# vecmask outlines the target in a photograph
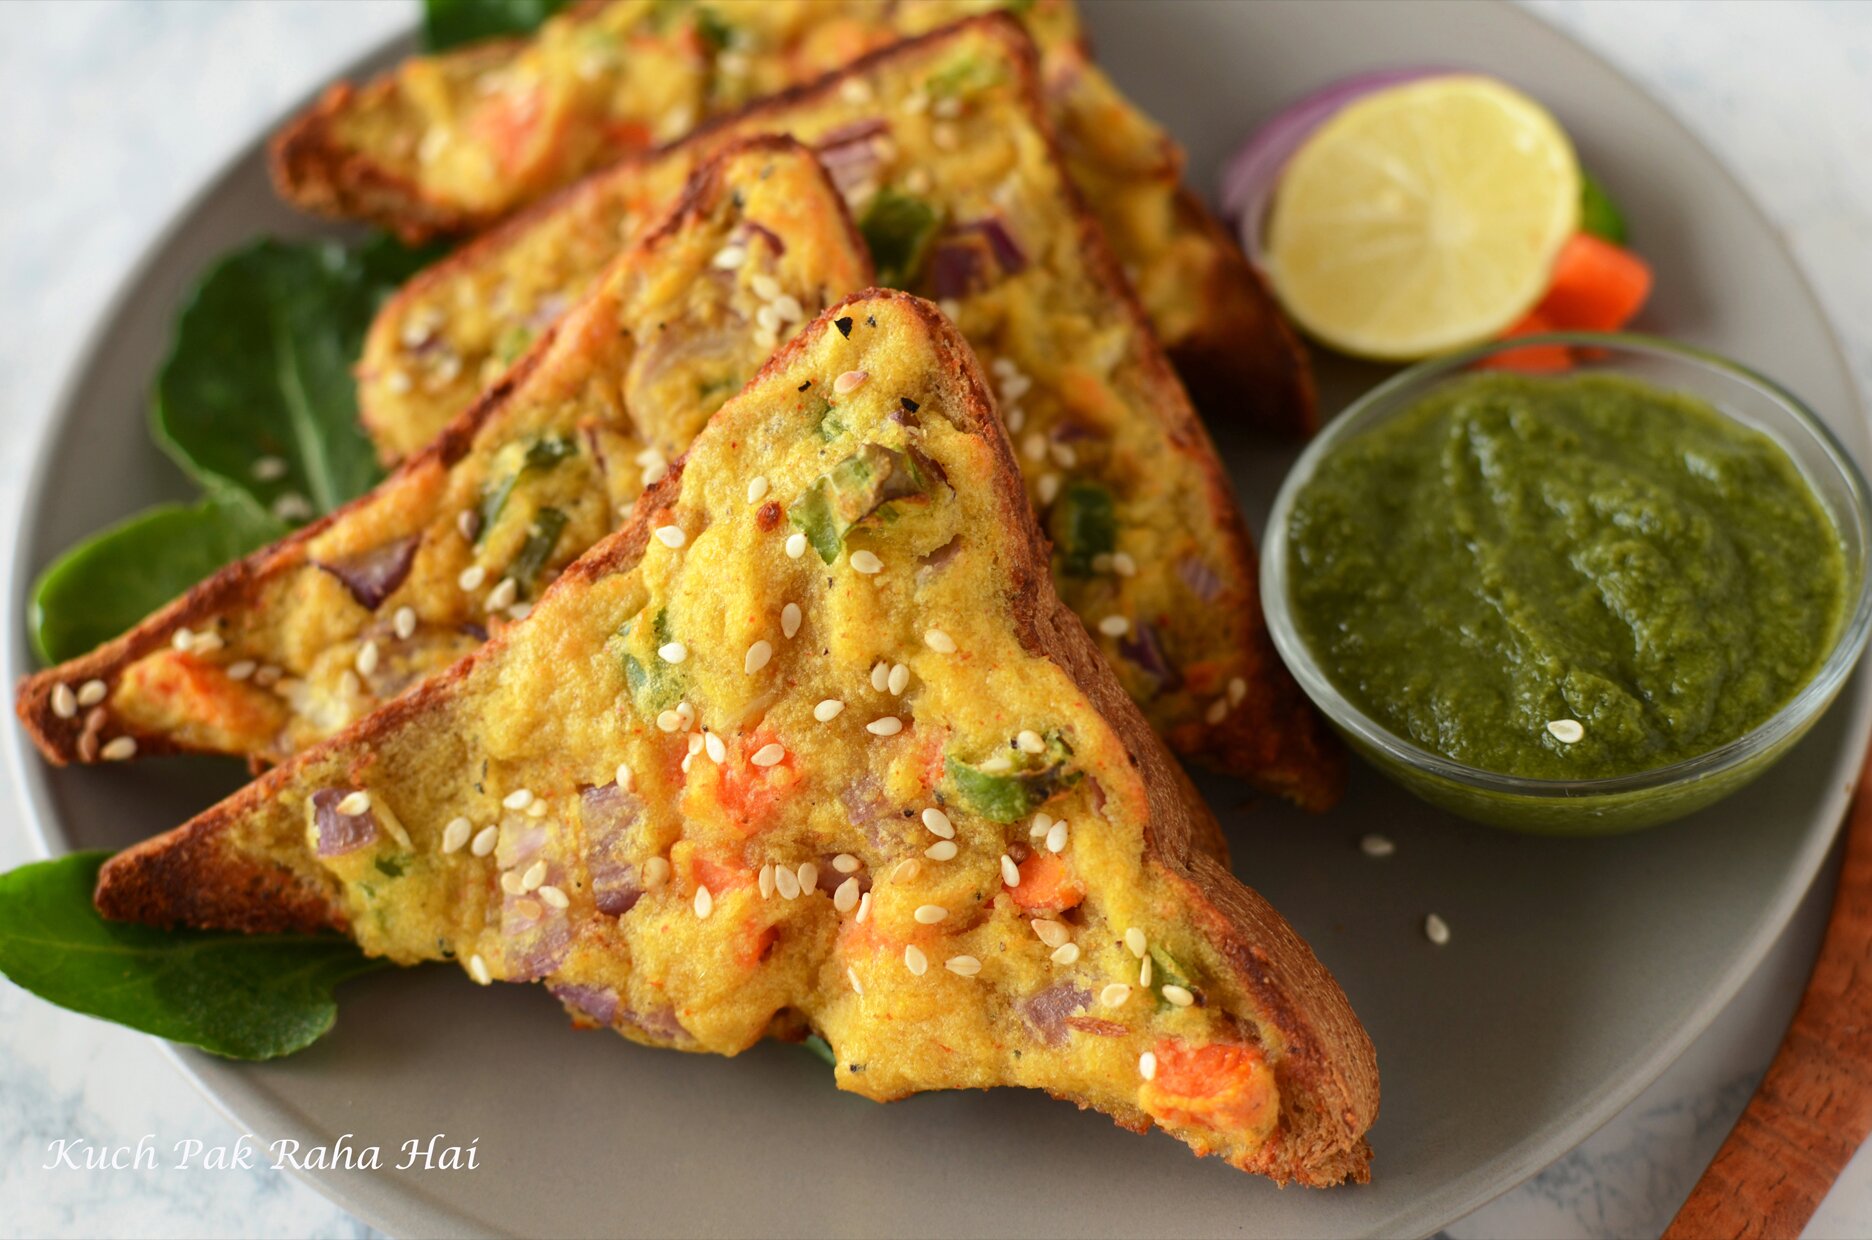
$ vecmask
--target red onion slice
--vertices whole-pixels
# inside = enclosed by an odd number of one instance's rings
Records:
[[[313,807],[317,854],[322,857],[343,855],[368,846],[378,838],[379,827],[373,812],[368,809],[360,814],[341,813],[337,806],[349,793],[338,789],[322,789],[313,794],[311,801]]]
[[[610,1026],[616,1017],[620,1003],[618,993],[610,988],[550,982],[546,984],[547,990],[568,1008],[586,1016],[601,1026]]]
[[[1441,66],[1376,70],[1343,78],[1294,102],[1260,126],[1225,167],[1219,188],[1223,214],[1236,221],[1246,255],[1259,266],[1262,261],[1262,236],[1266,215],[1286,164],[1318,127],[1348,104],[1376,91],[1424,78],[1457,72]]]
[[[621,859],[628,853],[630,837],[643,817],[645,806],[640,798],[614,784],[583,789],[580,794],[581,817],[587,866],[598,910],[608,915],[619,916],[630,911],[643,894],[636,867]]]
[[[420,541],[420,535],[410,535],[366,552],[328,563],[314,560],[315,566],[331,574],[344,584],[355,600],[367,610],[376,611],[409,575]]]
[[[1036,993],[1019,1005],[1022,1015],[1042,1041],[1050,1047],[1058,1047],[1065,1042],[1067,1019],[1091,1004],[1091,993],[1068,982],[1061,982],[1048,987]]]

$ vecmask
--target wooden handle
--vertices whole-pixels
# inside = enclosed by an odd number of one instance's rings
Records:
[[[1870,752],[1848,815],[1844,862],[1823,945],[1799,1008],[1771,1066],[1738,1122],[1664,1234],[1665,1240],[1746,1237],[1796,1238],[1872,1128],[1872,794],[1867,791],[1872,759]]]

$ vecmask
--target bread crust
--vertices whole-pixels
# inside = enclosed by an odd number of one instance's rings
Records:
[[[1011,553],[1007,558],[1013,624],[1026,651],[1061,666],[1115,732],[1145,789],[1144,863],[1168,876],[1255,1006],[1257,1017],[1277,1033],[1282,1119],[1274,1137],[1241,1165],[1276,1179],[1320,1186],[1367,1177],[1370,1152],[1363,1136],[1377,1112],[1378,1086],[1373,1048],[1340,989],[1310,950],[1264,900],[1236,880],[1200,844],[1214,820],[1077,621],[1050,589],[1049,548],[1033,517],[1012,451],[972,352],[933,306],[902,292],[871,290],[843,300],[772,358],[748,390],[783,372],[839,316],[891,302],[915,315],[938,348],[946,410],[960,411],[964,429],[983,440],[995,461],[992,484]],[[127,850],[104,865],[96,892],[97,906],[110,918],[253,931],[346,927],[336,883],[307,855],[297,868],[260,866],[240,835],[242,818],[276,799],[308,764],[365,762],[377,742],[396,729],[424,726],[425,717],[444,709],[460,684],[482,661],[499,659],[519,625],[415,690],[267,775],[175,831]],[[629,522],[562,573],[548,592],[573,591],[640,561],[655,522],[678,498],[687,456],[638,501]],[[1116,1115],[1126,1127],[1144,1122],[1143,1114]]]

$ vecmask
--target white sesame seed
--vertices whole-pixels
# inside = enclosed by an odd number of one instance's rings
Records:
[[[666,885],[671,875],[671,866],[668,860],[660,856],[655,856],[646,861],[643,868],[643,879],[646,890],[655,891]]]
[[[678,641],[673,641],[658,647],[658,656],[666,662],[673,664],[680,664],[687,658],[688,652],[686,645]]]
[[[971,977],[979,974],[982,966],[980,961],[976,957],[968,955],[958,955],[948,959],[945,963],[945,967],[951,972],[964,977]]]
[[[1026,414],[1023,408],[1017,406],[1009,409],[1006,414],[1006,422],[1010,434],[1018,434],[1025,425]]]
[[[758,672],[766,666],[772,657],[773,648],[770,642],[763,639],[755,642],[749,647],[744,658],[744,673],[750,675]]]
[[[536,818],[543,818],[548,811],[548,807],[544,801],[537,800],[527,808],[526,812],[529,817]]]
[[[349,793],[336,804],[336,810],[340,815],[355,816],[367,813],[371,807],[371,798],[367,792],[360,790]]]
[[[280,520],[290,523],[295,523],[309,519],[316,512],[309,499],[303,495],[296,492],[288,492],[278,496],[271,506],[271,513]]]
[[[902,731],[903,723],[901,719],[893,716],[885,716],[874,720],[866,725],[867,730],[875,735],[882,736],[894,735]]]
[[[944,122],[933,125],[930,131],[930,137],[933,144],[940,151],[953,151],[959,148],[960,136],[958,128],[953,124]]]
[[[1030,926],[1038,938],[1049,948],[1057,948],[1070,940],[1070,929],[1064,924],[1054,920],[1043,918],[1035,918],[1030,921]]]
[[[54,687],[50,696],[50,705],[55,716],[62,719],[71,719],[75,717],[78,709],[77,696],[69,684],[61,682]]]
[[[924,855],[932,860],[941,861],[953,860],[958,854],[958,846],[951,840],[940,840],[925,850]]]
[[[614,773],[614,780],[617,787],[621,790],[627,791],[631,788],[634,776],[632,769],[627,762],[620,762]]]
[[[781,618],[783,636],[790,640],[798,631],[802,622],[802,612],[798,604],[790,602],[783,607]]]
[[[1121,615],[1114,614],[1105,617],[1099,621],[1098,628],[1104,635],[1112,637],[1121,637],[1127,634],[1131,627],[1128,619]]]
[[[78,689],[77,696],[78,705],[88,707],[102,703],[107,693],[107,687],[104,681],[100,679],[93,679],[86,682]]]
[[[521,877],[517,872],[509,870],[500,875],[500,885],[502,890],[509,894],[518,896],[524,894],[524,885]]]
[[[1237,676],[1229,680],[1227,696],[1231,706],[1239,705],[1245,698],[1247,691],[1247,685],[1245,679]]]
[[[762,865],[758,875],[758,888],[763,899],[771,898],[775,889],[775,866],[770,862]]]
[[[704,744],[704,734],[696,733],[689,736],[686,748],[687,756],[693,756],[702,751]]]
[[[1099,996],[1100,1003],[1104,1006],[1113,1008],[1123,1006],[1129,999],[1132,989],[1127,983],[1110,983],[1101,989]]]
[[[654,532],[656,539],[668,548],[675,549],[681,548],[686,543],[686,534],[681,527],[674,525],[665,525],[657,528]]]
[[[1052,816],[1043,811],[1035,814],[1031,824],[1029,832],[1030,838],[1037,839],[1044,838],[1054,823]]]
[[[521,882],[525,891],[530,892],[535,890],[544,883],[548,870],[547,862],[543,859],[535,861],[522,875]]]
[[[1067,942],[1052,952],[1051,957],[1052,961],[1063,966],[1069,966],[1078,962],[1081,954],[1081,948],[1077,943]]]
[[[1130,927],[1125,931],[1123,936],[1125,944],[1135,957],[1142,959],[1146,953],[1148,945],[1146,936],[1144,931],[1137,927]]]
[[[1225,719],[1229,709],[1227,698],[1217,698],[1205,712],[1205,721],[1212,725],[1219,724]]]
[[[1136,575],[1137,567],[1135,560],[1128,552],[1119,551],[1112,554],[1112,568],[1120,576],[1129,578]]]
[[[868,919],[871,906],[872,894],[867,890],[861,897],[855,917],[855,922],[862,923]]]
[[[403,606],[398,608],[393,617],[393,630],[398,638],[406,640],[415,634],[418,622],[417,614],[412,607]]]
[[[955,831],[951,820],[940,808],[928,807],[921,812],[921,820],[927,829],[942,839],[954,839]]]
[[[1546,726],[1547,731],[1562,743],[1571,744],[1580,741],[1584,735],[1584,727],[1576,720],[1568,718],[1549,721]]]
[[[1028,434],[1023,441],[1022,450],[1025,456],[1032,461],[1039,461],[1045,458],[1047,450],[1047,444],[1046,437],[1039,430]]]
[[[707,886],[698,886],[693,901],[694,912],[698,919],[708,919],[713,909],[713,898]]]
[[[1064,469],[1071,469],[1077,464],[1076,452],[1069,444],[1061,443],[1055,443],[1050,446],[1050,452],[1055,464]]]
[[[108,761],[123,761],[132,758],[137,751],[137,743],[134,738],[127,736],[119,736],[105,744],[100,751],[101,757]]]
[[[846,878],[835,890],[833,898],[834,907],[841,914],[850,912],[856,908],[861,896],[857,878]]]
[[[861,370],[843,372],[834,380],[833,389],[835,394],[842,395],[847,394],[855,390],[868,379],[868,372]]]
[[[780,295],[781,287],[775,277],[766,273],[755,273],[750,280],[750,286],[757,297],[764,301],[771,301]]]
[[[747,258],[747,251],[740,246],[728,245],[717,251],[712,260],[712,267],[721,270],[736,270],[745,263]]]
[[[750,759],[753,765],[761,767],[770,767],[782,761],[786,752],[783,746],[778,743],[770,742],[755,752]]]
[[[192,648],[195,653],[202,654],[212,653],[221,649],[224,645],[223,640],[218,633],[210,631],[196,633]]]
[[[782,316],[778,307],[770,303],[761,305],[756,312],[755,319],[762,333],[776,335],[782,324]]]
[[[484,583],[486,576],[486,569],[479,565],[472,565],[461,573],[457,579],[459,588],[465,591],[472,591],[477,589]]]
[[[194,633],[188,627],[184,626],[179,628],[172,634],[171,643],[173,649],[186,653],[192,648],[195,638]]]
[[[1068,841],[1068,824],[1062,820],[1056,822],[1048,831],[1045,842],[1049,852],[1057,854],[1063,851]]]
[[[1441,917],[1433,913],[1427,916],[1424,923],[1424,932],[1429,941],[1438,946],[1446,945],[1450,941],[1451,933],[1449,926]]]
[[[847,973],[848,980],[854,992],[862,999],[864,992],[854,967],[848,966]]]
[[[694,726],[696,719],[696,710],[688,701],[679,701],[675,710],[685,730]]]
[[[1173,1005],[1179,1007],[1188,1007],[1194,1004],[1194,994],[1186,988],[1175,984],[1165,984],[1160,991],[1164,999]]]
[[[279,667],[270,665],[262,665],[253,673],[253,679],[256,684],[265,687],[273,686],[280,680],[284,673]],[[84,690],[80,691],[80,705],[86,705]],[[97,699],[102,700],[102,692]]]
[[[1005,884],[1011,888],[1017,888],[1020,883],[1020,872],[1018,866],[1009,855],[1003,854],[1000,860],[1001,873]]]
[[[932,925],[940,923],[947,917],[948,913],[944,907],[932,904],[926,904],[917,907],[913,914],[914,918],[919,924]]]
[[[909,669],[903,664],[899,663],[893,666],[888,676],[887,687],[890,694],[899,697],[908,686],[910,676]]]
[[[569,900],[565,893],[558,887],[553,885],[542,885],[537,890],[537,894],[544,903],[556,909],[566,909],[569,905]]]
[[[839,93],[842,100],[855,106],[862,106],[873,101],[873,93],[868,83],[861,78],[847,78],[840,83]]]
[[[784,545],[785,554],[790,558],[797,559],[801,557],[807,548],[807,541],[804,534],[796,532],[788,536]]]
[[[943,96],[932,101],[930,111],[933,116],[943,119],[954,119],[960,114],[962,105],[960,99],[953,96]]]
[[[1391,856],[1395,851],[1395,843],[1387,837],[1376,833],[1364,835],[1360,842],[1360,849],[1367,857],[1380,858]]]
[[[882,562],[876,554],[867,549],[860,549],[852,553],[850,557],[850,564],[853,570],[863,575],[872,575],[878,573],[883,567]]]
[[[485,600],[485,609],[490,612],[499,611],[511,606],[517,601],[519,584],[511,577],[505,577],[490,591]]]
[[[836,871],[843,874],[853,874],[862,867],[862,862],[855,856],[849,853],[840,853],[833,858],[831,864]]]
[[[399,369],[394,369],[389,372],[386,378],[386,386],[393,394],[403,394],[409,392],[413,386],[413,382],[408,373]]]
[[[446,825],[442,836],[441,849],[445,854],[457,852],[467,844],[472,833],[472,825],[466,817],[456,817]]]
[[[529,789],[522,787],[511,792],[504,797],[502,803],[506,808],[519,810],[524,809],[531,804],[534,798],[533,794]]]
[[[656,721],[658,728],[667,733],[674,732],[682,726],[683,719],[676,711],[667,709],[658,714]]]
[[[1056,499],[1061,486],[1061,477],[1055,473],[1047,473],[1039,478],[1036,484],[1037,494],[1042,504],[1050,504]]]
[[[1140,1076],[1147,1081],[1153,1080],[1157,1071],[1157,1058],[1153,1052],[1147,1051],[1141,1054],[1138,1065]]]
[[[870,681],[873,689],[879,692],[887,692],[888,684],[889,666],[887,662],[880,661],[872,667],[870,674]]]
[[[1138,985],[1142,988],[1147,988],[1151,985],[1153,970],[1153,959],[1147,956],[1140,962],[1139,978]]]
[[[927,111],[930,104],[930,99],[926,92],[919,90],[905,97],[901,104],[902,110],[907,114],[915,115]]]
[[[642,476],[645,486],[652,486],[661,481],[668,475],[669,469],[668,463],[660,457],[642,468]]]
[[[782,321],[787,323],[800,321],[804,316],[803,307],[797,298],[788,293],[783,293],[773,299],[773,306]]]
[[[938,653],[945,654],[955,654],[958,648],[954,640],[943,630],[933,628],[925,631],[924,639],[927,646]]]
[[[485,857],[494,851],[498,844],[499,828],[495,825],[490,825],[481,829],[474,837],[470,846],[471,854],[477,857]]]
[[[358,651],[355,660],[356,669],[361,675],[368,676],[374,673],[377,668],[380,656],[378,647],[374,641],[366,641]]]
[[[477,953],[470,957],[468,969],[472,978],[477,984],[485,986],[491,984],[492,978],[488,967],[483,957]]]
[[[749,504],[758,503],[768,492],[770,483],[764,475],[757,475],[748,482],[746,490],[746,499]]]
[[[357,696],[361,690],[361,681],[354,669],[346,669],[339,678],[339,686],[341,695],[347,698]]]
[[[704,748],[711,761],[718,765],[724,763],[727,755],[725,745],[721,738],[712,731],[703,735]]]
[[[813,713],[815,719],[820,722],[828,722],[837,716],[844,708],[844,703],[837,699],[826,699],[819,702],[815,707]]]
[[[1023,752],[1030,754],[1040,754],[1044,752],[1046,747],[1045,742],[1038,733],[1032,730],[1022,730],[1017,734],[1016,741],[1018,748]]]
[[[904,963],[908,970],[915,976],[922,976],[926,972],[928,965],[927,957],[920,947],[914,944],[908,944],[904,952]]]
[[[810,894],[817,887],[818,877],[818,868],[815,862],[801,862],[797,868],[796,874],[802,893]]]
[[[893,883],[906,883],[913,882],[921,873],[923,867],[919,861],[914,858],[902,860],[894,869],[890,877]]]
[[[456,519],[456,527],[461,536],[466,540],[472,541],[478,531],[478,515],[473,509],[464,509],[459,512]]]
[[[982,762],[980,769],[989,773],[1003,772],[1011,769],[1012,761],[1005,753],[996,752]]]
[[[261,482],[276,481],[286,476],[289,470],[289,465],[284,459],[277,456],[262,456],[254,461],[251,467],[252,477]]]

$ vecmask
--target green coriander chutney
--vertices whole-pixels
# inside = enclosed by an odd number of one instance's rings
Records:
[[[1538,780],[1599,778],[1649,770],[1710,751],[1765,722],[1818,672],[1843,619],[1845,565],[1838,531],[1782,447],[1691,396],[1604,374],[1542,379],[1496,373],[1459,378],[1326,455],[1297,496],[1289,526],[1292,607],[1299,632],[1339,691],[1382,725],[1428,749],[1491,772]]]

